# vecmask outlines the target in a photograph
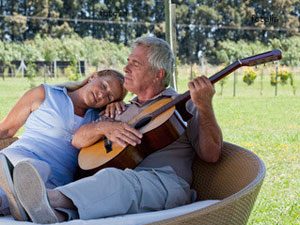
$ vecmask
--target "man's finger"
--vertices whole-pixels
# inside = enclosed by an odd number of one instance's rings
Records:
[[[134,136],[130,135],[127,133],[118,133],[116,137],[117,138],[120,140],[121,140],[126,143],[131,144],[129,145],[136,146],[138,143],[138,139]]]
[[[124,103],[123,102],[119,104],[121,104],[121,106],[122,112],[126,110],[126,107]]]
[[[115,116],[116,111],[115,113],[116,110],[115,107],[110,107],[109,114],[110,114],[110,118],[114,118]]]
[[[119,145],[125,148],[127,146],[126,142],[125,142],[121,139],[120,138],[116,138],[115,142]]]
[[[122,108],[120,104],[121,103],[115,103],[117,113],[120,114],[122,112]]]
[[[124,126],[124,128],[128,131],[132,133],[136,136],[140,138],[142,138],[143,134],[141,132],[125,123]]]
[[[110,110],[110,108],[108,105],[105,109],[104,115],[107,117],[110,117],[110,112],[109,114]]]
[[[141,143],[141,139],[133,133],[132,133],[128,131],[124,131],[122,134],[122,137],[124,137],[124,140],[132,145],[140,144]]]

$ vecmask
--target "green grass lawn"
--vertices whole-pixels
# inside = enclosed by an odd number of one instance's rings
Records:
[[[278,224],[283,225],[300,224],[300,132],[300,100],[298,91],[294,96],[289,86],[278,86],[278,96],[274,97],[274,88],[269,85],[267,80],[264,80],[263,96],[260,95],[260,83],[248,87],[239,80],[237,87],[236,97],[232,97],[233,89],[232,78],[230,78],[225,85],[222,97],[220,94],[220,85],[216,85],[217,94],[214,99],[214,104],[216,115],[223,132],[224,140],[231,142],[251,150],[257,154],[265,163],[267,170],[267,174],[253,211],[249,220],[249,224]],[[12,79],[6,78],[6,81],[0,80],[0,119],[2,119],[20,96],[31,86],[27,79]],[[180,92],[186,90],[186,86],[187,78],[183,77],[179,82],[179,88]],[[63,79],[57,80],[50,80],[49,78],[48,83],[59,83],[64,81]],[[36,80],[35,83],[37,85],[44,80]]]
[[[225,98],[216,98],[214,103],[217,116],[222,129],[225,140],[239,145],[249,149],[256,153],[265,163],[267,170],[266,177],[254,209],[250,219],[249,224],[300,224],[300,148],[300,104],[299,97],[241,97],[237,98],[227,97]]]

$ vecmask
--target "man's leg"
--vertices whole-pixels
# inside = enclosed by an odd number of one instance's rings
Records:
[[[70,199],[57,190],[53,189],[47,189],[47,193],[50,204],[52,208],[63,208],[76,210],[76,208],[71,199]]]
[[[38,218],[42,215],[44,219],[48,214],[51,218],[55,213],[54,208],[69,215],[68,211],[76,206],[81,219],[93,219],[125,214],[152,211],[170,208],[189,203],[192,199],[192,193],[189,189],[189,186],[178,178],[172,169],[151,169],[148,171],[120,170],[112,168],[103,169],[93,176],[85,178],[61,187],[57,188],[47,193],[50,200],[50,205],[47,199],[46,191],[42,191],[44,198],[35,200],[38,202],[43,202],[43,213],[30,213],[29,210],[36,210],[35,202],[33,203],[32,198],[36,199],[38,189],[42,189],[39,185],[35,186],[36,190],[32,191],[34,187],[29,187],[31,190],[29,194],[22,180],[23,173],[27,170],[33,173],[33,169],[26,169],[18,170],[17,165],[14,172],[15,176],[15,188],[22,204],[29,214]],[[38,182],[31,179],[31,183]],[[33,178],[33,174],[27,173]],[[32,167],[29,163],[27,167]],[[39,184],[44,184],[40,180]],[[23,196],[26,201],[22,201]],[[32,218],[35,221],[39,221]],[[55,192],[60,191],[61,193]]]
[[[75,182],[56,188],[58,190],[70,199],[78,209],[79,219],[91,219],[143,212],[154,211],[171,208],[189,203],[195,199],[195,192],[190,190],[189,185],[182,179],[177,176],[171,167],[164,167],[155,169],[147,168],[137,171],[129,169],[123,170],[112,168],[102,169],[97,173],[90,177],[84,178]]]

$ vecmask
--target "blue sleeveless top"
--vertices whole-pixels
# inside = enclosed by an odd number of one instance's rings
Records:
[[[71,145],[72,136],[81,125],[88,123],[97,119],[98,117],[99,110],[89,109],[82,120],[78,119],[74,112],[73,104],[65,88],[51,86],[44,84],[45,94],[45,99],[38,109],[31,113],[25,124],[25,130],[22,136],[15,142],[7,148],[1,151],[10,159],[14,165],[20,160],[20,155],[26,157],[38,159],[47,162],[51,168],[52,173],[49,179],[57,186],[65,184],[73,181],[74,174],[78,165],[77,158],[79,151]]]

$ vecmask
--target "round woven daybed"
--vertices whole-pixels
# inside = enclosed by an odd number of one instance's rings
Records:
[[[221,201],[209,206],[190,213],[168,219],[153,223],[151,225],[173,225],[177,224],[200,225],[238,225],[247,224],[248,219],[264,179],[266,170],[263,162],[252,152],[236,145],[226,142],[225,141],[220,160],[216,163],[206,163],[196,158],[193,165],[193,188],[198,192],[199,201],[212,199]],[[18,138],[0,139],[0,149],[4,148]]]

